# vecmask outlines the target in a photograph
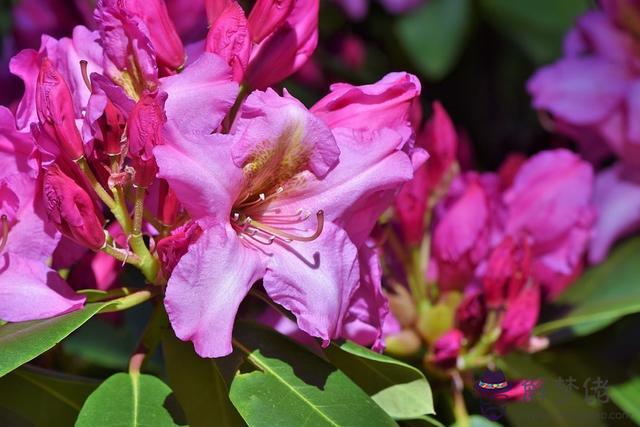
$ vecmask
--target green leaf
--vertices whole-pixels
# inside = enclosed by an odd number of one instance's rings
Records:
[[[73,425],[84,402],[93,390],[99,385],[99,381],[73,376],[60,374],[42,369],[30,367],[22,367],[0,379],[0,414],[12,413],[23,419],[26,424],[41,427],[56,427],[62,425]],[[1,425],[14,425],[5,423]],[[0,416],[0,420],[4,417]]]
[[[587,0],[481,0],[480,3],[483,16],[508,38],[512,40],[524,50],[532,61],[539,64],[553,60],[560,54],[563,39],[566,33],[574,23],[577,16],[589,8],[591,1]]]
[[[396,29],[397,34],[400,42],[421,72],[431,79],[437,80],[446,76],[455,64],[462,53],[472,22],[472,9],[470,0],[430,0],[421,7],[399,18]]]
[[[178,340],[170,328],[164,333],[162,342],[168,376],[170,385],[183,409],[190,427],[206,427],[212,425],[212,420],[216,420],[216,426],[241,426],[245,424],[230,401],[228,394],[228,389],[214,359],[202,359],[195,353],[192,343]]]
[[[609,396],[614,403],[623,410],[638,424],[640,424],[640,377],[637,377],[627,382],[613,386],[608,389]]]
[[[637,257],[640,252],[640,238],[635,238],[623,244],[615,250],[605,262],[587,272],[573,284],[554,302],[554,306],[560,311],[564,312],[562,317],[540,324],[535,328],[534,333],[538,335],[547,335],[564,328],[571,328],[571,333],[578,336],[592,333],[605,327],[621,317],[630,314],[640,312],[640,287],[638,283],[640,279],[640,264]]]
[[[562,385],[558,380],[558,376],[537,362],[531,355],[519,354],[514,353],[499,361],[502,368],[509,379],[519,379],[542,380],[542,388],[527,399],[520,402],[512,403],[506,405],[507,416],[514,427],[527,427],[531,425],[531,420],[536,420],[536,425],[548,427],[571,427],[575,426],[588,427],[599,427],[603,425],[600,420],[599,407],[586,400],[583,394]]]
[[[392,417],[399,420],[408,419],[415,419],[426,414],[434,414],[432,393],[428,382],[420,370],[414,367],[387,356],[375,352],[351,342],[346,342],[340,346],[333,344],[326,349],[325,353],[331,362],[333,364],[344,372],[359,386],[372,397],[374,401]]]
[[[10,323],[0,327],[0,348],[2,349],[0,359],[0,377],[49,350],[83,324],[102,309],[110,305],[110,302],[87,304],[83,309],[64,315],[42,320],[17,323]]]
[[[118,373],[112,376],[105,381],[89,396],[81,410],[76,423],[76,427],[92,427],[97,426],[106,427],[125,426],[130,427],[172,427],[177,425],[167,407],[169,398],[172,393],[170,388],[159,379],[151,375]]]
[[[362,390],[343,373],[323,360],[287,338],[269,329],[243,322],[238,322],[234,335],[234,348],[248,357],[247,361],[259,370],[237,374],[232,382],[230,398],[247,423],[252,426],[273,426],[277,425],[292,426],[395,426],[394,421]]]

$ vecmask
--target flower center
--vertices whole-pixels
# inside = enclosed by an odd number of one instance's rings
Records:
[[[321,235],[324,224],[324,214],[322,210],[316,211],[316,229],[311,235],[300,235],[295,232],[305,232],[298,227],[303,226],[311,216],[311,211],[300,209],[293,213],[284,212],[281,208],[270,208],[269,204],[284,191],[284,187],[279,187],[273,194],[267,195],[260,193],[257,198],[245,200],[233,208],[231,215],[231,224],[238,234],[240,238],[252,245],[256,243],[263,245],[271,245],[276,239],[289,244],[294,241],[308,242],[316,239]]]

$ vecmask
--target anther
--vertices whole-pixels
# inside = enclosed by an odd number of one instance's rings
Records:
[[[4,249],[6,245],[8,240],[9,226],[8,218],[7,216],[3,214],[0,218],[0,220],[2,224],[2,232],[0,244],[0,252]]]
[[[89,78],[87,69],[88,63],[86,60],[80,60],[80,65],[82,77],[86,86],[89,91],[92,91],[91,83]]]

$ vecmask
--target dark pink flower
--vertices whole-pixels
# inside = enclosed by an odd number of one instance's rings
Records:
[[[591,166],[576,155],[566,150],[549,150],[531,157],[519,170],[511,187],[504,193],[502,198],[506,209],[505,233],[518,239],[523,238],[529,241],[533,256],[533,275],[539,280],[544,296],[553,298],[570,283],[569,278],[573,278],[582,267],[582,259],[590,237],[594,216],[591,200],[593,181],[593,172]]]

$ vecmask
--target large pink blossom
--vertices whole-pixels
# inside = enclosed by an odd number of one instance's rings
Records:
[[[292,97],[269,91],[252,93],[243,106],[230,134],[182,134],[169,122],[166,145],[154,149],[162,177],[168,181],[203,232],[176,265],[168,284],[165,305],[176,334],[183,340],[192,340],[199,354],[208,357],[225,355],[231,351],[231,332],[238,307],[256,280],[262,278],[264,288],[272,299],[293,313],[301,330],[326,342],[341,335],[347,313],[361,283],[361,273],[369,268],[359,262],[358,248],[366,239],[377,217],[389,204],[388,195],[412,175],[411,159],[402,150],[409,138],[388,126],[372,129],[330,128]],[[400,116],[397,127],[408,126]]]
[[[20,132],[16,129],[14,116],[5,107],[0,107],[0,163],[4,166],[0,172],[0,219],[2,230],[0,251],[0,319],[13,322],[45,318],[65,313],[82,307],[85,298],[74,294],[58,273],[47,266],[46,262],[55,249],[59,236],[52,225],[47,223],[41,196],[37,190],[37,179],[34,171],[30,170],[27,157],[31,152],[33,145],[30,135]]]

